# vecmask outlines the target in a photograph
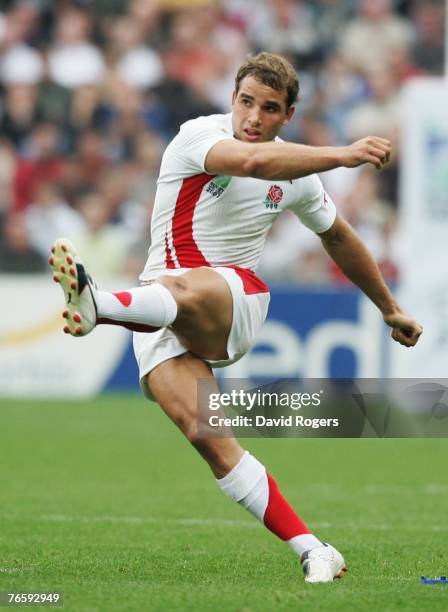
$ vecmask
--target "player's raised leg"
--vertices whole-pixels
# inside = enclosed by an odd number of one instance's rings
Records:
[[[224,493],[251,513],[271,531],[288,544],[300,559],[307,582],[327,582],[342,577],[347,568],[341,554],[331,546],[323,543],[313,535],[281,493],[278,486],[263,464],[242,448],[234,437],[206,437],[206,427],[201,428],[199,419],[197,387],[199,379],[215,379],[207,363],[189,353],[180,356],[163,362],[148,374],[147,383],[155,399],[207,462],[216,478],[219,486]]]
[[[63,291],[66,304],[63,316],[66,320],[65,332],[77,336],[87,335],[97,324],[106,324],[119,325],[135,331],[151,332],[171,324],[176,318],[178,311],[177,304],[171,292],[158,283],[145,287],[139,287],[116,293],[111,293],[98,290],[94,282],[86,270],[75,248],[68,239],[62,238],[56,241],[52,248],[49,263],[53,272],[53,280],[59,283]]]
[[[227,358],[227,340],[232,322],[232,296],[229,287],[223,277],[210,268],[196,268],[178,276],[162,276],[150,284],[113,293],[99,290],[87,272],[73,245],[66,239],[60,238],[53,245],[49,262],[53,272],[53,278],[63,289],[66,305],[63,315],[66,320],[65,332],[77,336],[87,335],[97,324],[109,324],[122,326],[134,331],[151,332],[170,325],[186,348],[205,359],[218,360]]]

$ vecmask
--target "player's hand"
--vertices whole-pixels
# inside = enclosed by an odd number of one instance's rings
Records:
[[[349,146],[342,147],[342,165],[350,168],[359,166],[366,163],[371,163],[380,171],[389,160],[391,152],[391,144],[389,140],[378,137],[370,136],[357,141]]]
[[[423,331],[423,327],[403,313],[395,313],[395,314],[384,316],[384,322],[392,328],[391,337],[397,342],[407,347],[414,347]]]

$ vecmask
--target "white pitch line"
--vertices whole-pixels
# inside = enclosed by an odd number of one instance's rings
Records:
[[[170,524],[184,526],[218,526],[241,527],[257,527],[260,525],[256,521],[217,519],[191,518],[170,518],[119,516],[104,515],[98,516],[47,515],[32,515],[10,514],[0,515],[0,520],[26,520],[46,522],[70,522],[93,523],[139,524]]]
[[[164,524],[182,526],[197,526],[258,528],[262,525],[255,520],[212,519],[200,518],[178,518],[115,516],[110,515],[90,516],[56,515],[49,514],[39,515],[1,514],[0,520],[27,520],[41,522],[67,522],[115,524]],[[448,526],[427,526],[423,529],[413,523],[408,525],[401,522],[396,524],[348,521],[343,523],[317,522],[308,521],[309,525],[314,529],[330,529],[375,530],[379,531],[398,530],[436,532],[448,532]]]

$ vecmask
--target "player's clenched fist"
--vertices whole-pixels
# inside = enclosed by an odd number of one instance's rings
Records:
[[[391,150],[391,144],[389,140],[378,137],[370,136],[357,141],[349,146],[343,147],[342,158],[342,165],[346,167],[356,167],[365,163],[372,163],[379,171],[389,161]]]
[[[397,342],[398,342],[404,346],[409,347],[415,346],[419,339],[423,331],[422,326],[414,320],[402,313],[395,313],[383,317],[386,324],[392,327],[391,337]]]

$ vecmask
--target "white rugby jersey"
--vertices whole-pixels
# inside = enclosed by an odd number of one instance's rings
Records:
[[[216,267],[221,266],[242,268],[254,272],[269,229],[283,209],[291,209],[303,223],[314,232],[321,233],[330,228],[336,216],[335,206],[325,191],[318,176],[314,175],[290,181],[266,180],[248,177],[213,175],[206,173],[204,166],[208,151],[219,141],[233,138],[231,114],[202,117],[184,123],[176,137],[171,142],[163,155],[151,225],[151,244],[146,265],[140,279],[147,280],[155,277],[168,268],[192,268],[202,266]]]

